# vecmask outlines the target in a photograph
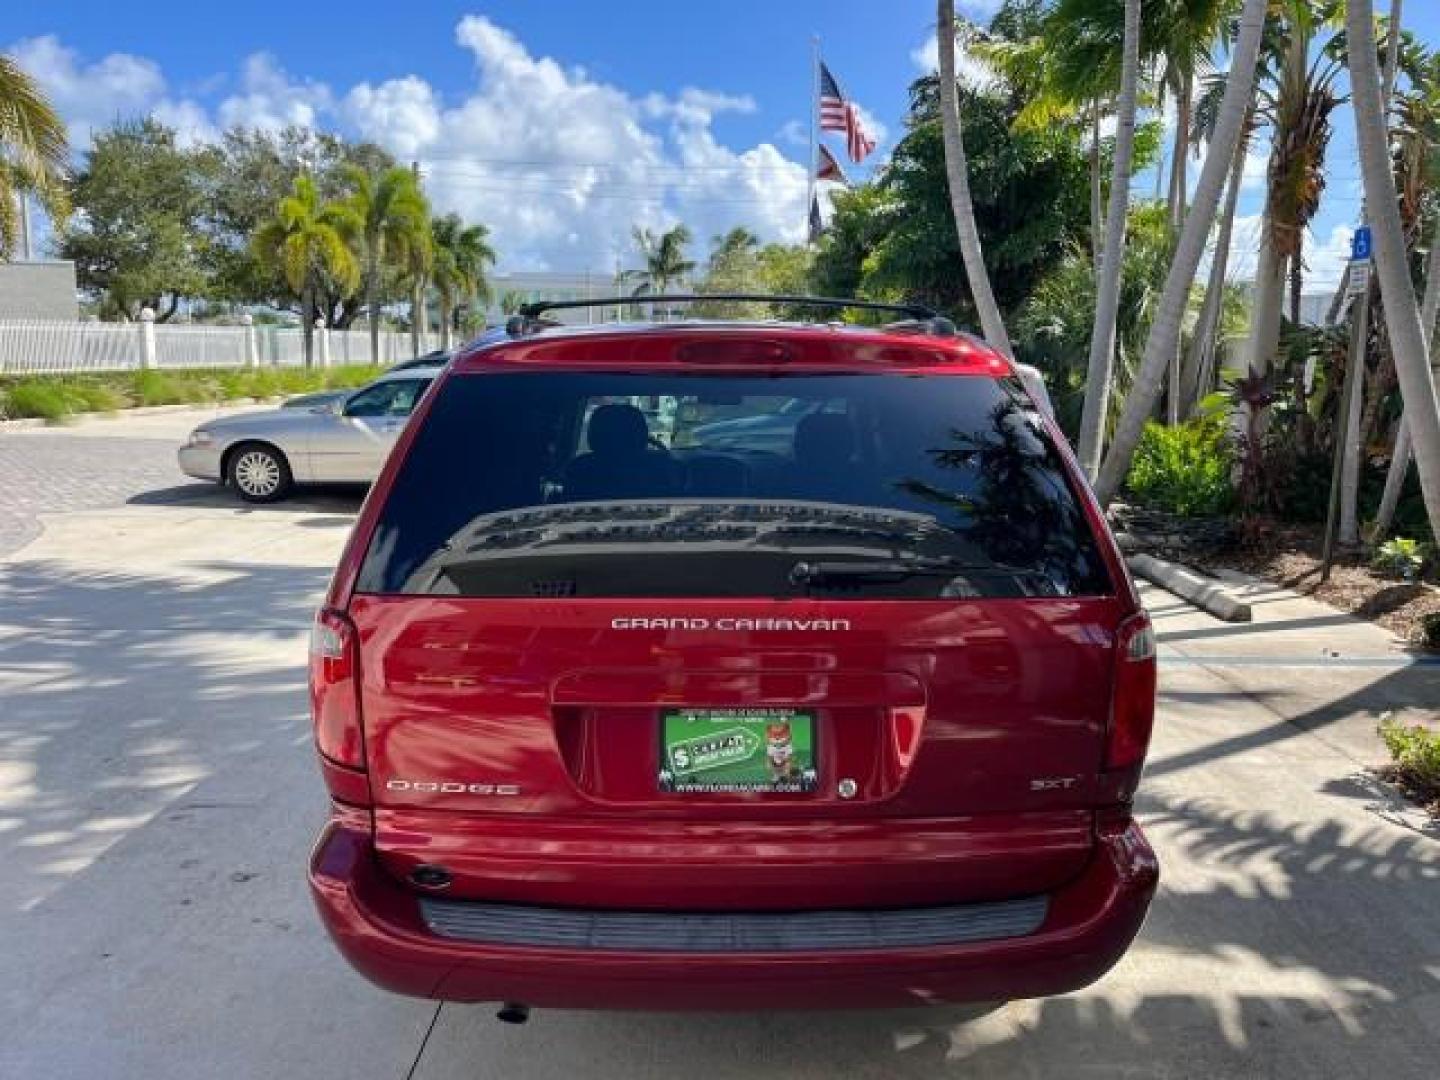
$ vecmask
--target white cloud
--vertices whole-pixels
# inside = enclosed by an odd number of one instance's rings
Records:
[[[73,142],[78,148],[88,144],[92,129],[107,125],[117,118],[128,118],[148,112],[164,94],[166,83],[159,67],[150,60],[123,53],[113,53],[92,64],[84,64],[74,50],[64,46],[53,34],[36,38],[24,39],[5,49],[38,83],[70,126]]]
[[[293,81],[269,53],[254,53],[245,61],[242,74],[242,93],[226,98],[218,108],[219,127],[226,128],[237,124],[269,130],[279,130],[289,126],[317,127],[322,116],[330,113],[334,105],[332,93],[326,85],[309,80]]]
[[[1332,227],[1329,236],[1319,243],[1313,234],[1307,234],[1305,259],[1307,267],[1306,282],[1306,291],[1332,291],[1345,275],[1350,258],[1353,229],[1351,225],[1337,225]]]
[[[202,106],[193,101],[164,99],[156,103],[151,110],[151,115],[164,124],[175,130],[177,142],[182,146],[187,147],[218,141],[221,133]]]
[[[703,246],[710,236],[744,224],[766,240],[799,241],[804,235],[808,169],[776,146],[807,146],[809,132],[799,123],[786,124],[772,141],[737,147],[720,142],[713,129],[718,118],[756,113],[752,97],[690,86],[673,93],[633,94],[553,58],[533,55],[514,34],[481,15],[468,15],[455,26],[455,42],[473,59],[473,83],[445,96],[419,75],[334,87],[287,71],[267,52],[249,55],[236,73],[222,73],[179,94],[171,91],[160,68],[149,59],[116,53],[89,64],[54,37],[29,39],[9,48],[52,95],[82,149],[91,127],[149,113],[176,128],[185,144],[211,141],[232,124],[274,129],[291,125],[334,130],[376,141],[405,161],[419,160],[434,205],[488,225],[506,268],[612,271],[618,259],[633,266],[632,226],[663,228],[683,219]],[[862,117],[877,142],[886,138],[886,126],[862,111]]]
[[[441,107],[437,96],[428,83],[414,75],[390,80],[376,87],[364,82],[351,89],[344,99],[343,113],[352,124],[365,129],[368,136],[388,147],[402,159],[411,159],[437,140],[441,129]]]
[[[1252,142],[1246,153],[1243,169],[1241,188],[1243,194],[1263,189],[1267,181],[1270,152],[1270,147]]]
[[[962,43],[956,41],[956,74],[959,82],[981,90],[995,83],[996,78],[989,66],[967,52]],[[933,31],[923,43],[911,51],[910,58],[916,69],[923,75],[934,74],[938,69],[938,37]]]

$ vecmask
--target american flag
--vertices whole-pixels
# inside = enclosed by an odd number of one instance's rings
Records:
[[[856,105],[845,99],[835,79],[823,61],[820,65],[820,128],[824,131],[843,132],[846,137],[848,155],[854,163],[862,162],[875,148],[875,142],[865,130]]]
[[[818,159],[816,175],[816,179],[837,182],[848,186],[848,181],[839,162],[832,153],[825,145],[821,144],[818,148]]]

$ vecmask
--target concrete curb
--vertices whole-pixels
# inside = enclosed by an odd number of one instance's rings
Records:
[[[267,398],[240,398],[214,402],[187,403],[126,408],[107,412],[86,412],[70,414],[58,421],[41,418],[24,418],[0,421],[0,431],[45,428],[63,429],[79,423],[93,421],[113,421],[128,417],[187,412],[210,412],[229,407],[240,407],[287,400],[290,394]]]
[[[1220,620],[1233,623],[1253,621],[1251,605],[1237,598],[1221,583],[1173,563],[1146,554],[1135,554],[1128,557],[1127,564],[1136,575],[1183,599],[1189,601]]]

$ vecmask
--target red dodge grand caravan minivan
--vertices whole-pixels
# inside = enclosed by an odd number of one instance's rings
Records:
[[[506,1002],[508,1019],[533,1006],[662,1009],[894,1006],[1052,995],[1082,987],[1108,971],[1135,938],[1158,880],[1157,861],[1130,812],[1153,722],[1155,638],[1107,527],[1065,444],[1005,358],[921,309],[885,328],[777,322],[559,326],[531,308],[504,341],[463,351],[433,384],[366,501],[313,630],[310,676],[316,742],[333,809],[309,864],[313,898],[340,951],[369,979],[392,990],[441,1000]]]

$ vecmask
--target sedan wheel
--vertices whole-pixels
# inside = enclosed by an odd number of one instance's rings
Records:
[[[236,451],[230,462],[229,479],[243,500],[256,503],[266,503],[276,501],[284,497],[292,485],[292,478],[288,464],[279,452],[271,448],[258,445],[242,446]]]

